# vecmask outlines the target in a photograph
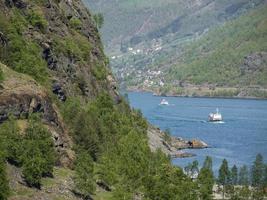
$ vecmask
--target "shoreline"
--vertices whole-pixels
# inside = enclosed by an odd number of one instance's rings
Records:
[[[211,148],[208,144],[201,140],[197,139],[193,139],[187,140],[183,138],[171,135],[166,135],[166,133],[159,128],[156,127],[152,125],[149,125],[147,132],[149,145],[151,150],[151,151],[155,152],[158,148],[159,149],[164,153],[172,158],[172,159],[177,158],[185,158],[197,156],[197,154],[188,152],[185,150],[190,149],[198,149]]]
[[[195,96],[184,95],[166,94],[156,94],[153,90],[137,89],[127,89],[123,91],[127,92],[133,92],[148,93],[152,93],[153,96],[164,97],[169,97],[192,98],[202,98],[217,99],[221,99],[244,100],[261,100],[265,101],[267,100],[267,96],[266,98],[262,97],[242,96],[244,97],[234,96],[216,96],[194,95]]]

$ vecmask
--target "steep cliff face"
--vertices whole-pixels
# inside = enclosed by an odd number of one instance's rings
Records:
[[[46,64],[46,69],[42,69],[48,80],[49,86],[63,101],[69,96],[79,95],[89,97],[93,97],[101,90],[108,90],[113,96],[116,92],[112,89],[116,86],[111,84],[114,79],[106,77],[112,77],[107,66],[108,61],[103,52],[101,41],[93,19],[88,11],[80,1],[74,1],[70,0],[62,1],[53,1],[47,0],[35,2],[36,1],[22,0],[15,1],[9,0],[0,0],[2,23],[0,27],[1,37],[1,51],[2,62],[17,71],[36,76],[27,68],[23,69],[23,66],[17,67],[18,64],[9,58],[9,53],[13,53],[18,49],[14,49],[15,44],[14,35],[19,37],[29,43],[33,43],[36,47],[36,55],[41,59],[42,65]],[[19,27],[11,27],[7,25],[16,18],[20,19]],[[29,48],[25,45],[25,49]]]

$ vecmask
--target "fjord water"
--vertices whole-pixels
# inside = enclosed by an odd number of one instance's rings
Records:
[[[222,159],[226,158],[231,167],[234,163],[238,166],[245,164],[250,166],[254,160],[257,153],[261,153],[267,162],[267,100],[224,99],[208,98],[193,98],[171,97],[164,97],[169,102],[169,106],[158,105],[163,97],[153,96],[151,93],[129,92],[128,96],[131,106],[137,109],[140,109],[149,122],[163,130],[169,129],[172,135],[178,136],[187,139],[199,139],[205,141],[211,148],[204,149],[184,150],[196,154],[196,156],[191,158],[182,158],[174,159],[173,163],[182,167],[186,166],[190,162],[197,159],[202,166],[203,161],[207,155],[213,157],[213,167],[216,172],[219,169]],[[207,122],[208,114],[216,111],[217,107],[222,114],[224,123],[213,123]]]

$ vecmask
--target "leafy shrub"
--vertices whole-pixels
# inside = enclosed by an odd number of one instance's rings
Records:
[[[23,164],[23,173],[27,182],[33,186],[38,186],[40,183],[40,178],[43,176],[51,176],[53,172],[53,168],[55,163],[56,155],[54,148],[54,144],[50,133],[41,125],[40,120],[37,116],[32,116],[29,122],[29,125],[25,132],[25,136],[24,138],[23,145],[25,149],[22,156]],[[36,169],[35,171],[31,169],[34,165]]]
[[[3,21],[0,20],[0,28],[2,25],[5,31],[4,33],[8,40],[9,40],[8,44],[5,48],[5,52],[1,52],[0,58],[4,61],[2,62],[6,64],[10,67],[19,72],[27,74],[31,76],[38,81],[43,82],[47,79],[48,73],[47,75],[46,63],[42,57],[42,49],[35,42],[25,39],[22,34],[28,24],[27,20],[25,18],[18,10],[14,10],[13,16],[8,20],[5,16]],[[37,23],[35,18],[31,18],[32,23]],[[4,19],[9,23],[3,23]]]
[[[88,61],[90,60],[90,56],[91,47],[90,43],[87,38],[79,34],[73,34],[75,35],[64,37],[66,38],[59,38],[55,37],[54,39],[54,43],[53,44],[57,54],[63,53],[64,54],[67,56],[69,56],[76,59],[78,61]]]
[[[93,75],[95,76],[97,80],[102,80],[106,79],[107,75],[107,71],[105,67],[103,66],[101,66],[97,65],[93,67],[92,70]]]
[[[81,28],[82,24],[81,20],[75,17],[73,17],[71,18],[69,24],[70,22],[70,27],[76,30],[82,29]]]
[[[35,10],[30,10],[28,15],[27,18],[27,19],[31,25],[37,28],[43,32],[44,32],[48,25],[48,23],[44,16],[43,15],[42,11],[38,9],[33,9]]]
[[[76,186],[76,190],[80,192],[84,198],[87,198],[88,197],[95,192],[96,187],[95,185],[95,181],[93,177],[94,173],[94,166],[92,158],[89,156],[87,152],[80,152],[77,157],[75,164],[75,173],[74,182]]]
[[[2,146],[5,151],[5,156],[9,162],[19,166],[22,164],[21,157],[23,149],[22,146],[21,141],[21,137],[19,133],[19,129],[16,122],[12,116],[10,116],[8,121],[7,121],[1,125],[0,132],[0,136],[2,143],[3,141]]]
[[[18,166],[22,166],[22,172],[27,183],[31,186],[40,187],[40,181],[43,176],[51,176],[53,171],[53,167],[55,163],[56,155],[54,149],[54,145],[52,140],[51,135],[42,125],[38,116],[34,115],[30,117],[29,123],[24,135],[19,133],[19,129],[16,121],[12,117],[6,122],[1,125],[0,132],[0,140],[1,153],[4,153],[4,156],[9,162]]]
[[[97,28],[101,29],[104,23],[104,18],[103,14],[99,13],[98,13],[93,16],[93,17],[96,24]]]
[[[43,168],[45,164],[44,159],[43,161],[42,155],[40,149],[36,148],[34,144],[33,143],[29,143],[25,150],[23,155],[23,159],[22,172],[24,177],[26,181],[29,186],[33,186],[39,188],[40,188],[40,185],[43,172]]]

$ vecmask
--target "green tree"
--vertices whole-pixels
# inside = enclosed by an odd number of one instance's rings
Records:
[[[43,169],[45,165],[45,162],[43,158],[42,159],[42,154],[40,150],[41,149],[36,148],[35,144],[33,143],[28,143],[24,153],[23,158],[22,172],[25,180],[29,186],[40,188],[41,184],[41,180],[43,172]]]
[[[248,169],[246,165],[244,165],[240,168],[238,178],[239,176],[238,181],[239,185],[248,186],[249,184],[249,174]]]
[[[104,17],[102,13],[98,13],[94,15],[94,19],[96,23],[97,27],[97,28],[101,29],[104,23]]]
[[[259,187],[263,185],[263,181],[264,167],[263,158],[261,154],[257,154],[256,158],[252,166],[251,175],[251,180],[252,186]]]
[[[40,119],[37,115],[31,115],[29,121],[29,125],[25,131],[25,135],[23,141],[24,151],[22,157],[22,171],[25,179],[27,183],[31,186],[38,187],[39,189],[42,176],[52,176],[54,164],[55,164],[56,154],[54,148],[54,144],[51,135],[46,128],[42,126]]]
[[[6,165],[4,156],[1,150],[0,155],[0,178],[1,176],[0,181],[0,200],[6,200],[10,193],[10,188],[9,188],[7,176],[6,171]],[[1,142],[0,144],[1,146]]]
[[[233,185],[237,185],[238,181],[238,169],[236,165],[234,165],[231,169],[231,184]]]
[[[197,181],[199,188],[199,195],[200,199],[205,200],[212,200],[213,198],[212,194],[213,192],[214,179],[213,175],[212,166],[212,158],[207,156],[202,167],[198,176]]]
[[[52,176],[54,164],[57,157],[54,147],[54,143],[52,139],[51,133],[45,128],[43,126],[41,123],[40,118],[36,115],[34,115],[30,117],[29,124],[25,132],[24,142],[24,146],[27,150],[27,146],[32,144],[34,147],[40,151],[43,162],[42,175],[47,176]]]
[[[9,116],[9,119],[1,125],[0,132],[1,141],[3,142],[2,144],[6,153],[6,157],[10,163],[12,163],[16,165],[21,165],[21,156],[23,151],[21,143],[22,139],[22,137],[19,133],[19,129],[15,120],[13,117],[14,116]]]
[[[210,170],[212,172],[213,172],[212,165],[212,158],[209,156],[207,156],[203,164],[203,165],[202,169],[203,168]]]
[[[229,183],[230,171],[229,173],[228,163],[226,159],[225,158],[222,162],[221,166],[219,170],[218,183],[223,186],[223,198],[224,200],[225,192],[225,185],[226,187]]]
[[[79,153],[75,162],[75,172],[74,181],[76,189],[76,190],[80,192],[85,199],[89,197],[94,193],[96,188],[95,184],[94,175],[94,166],[93,161],[89,153],[85,151],[83,151]]]

